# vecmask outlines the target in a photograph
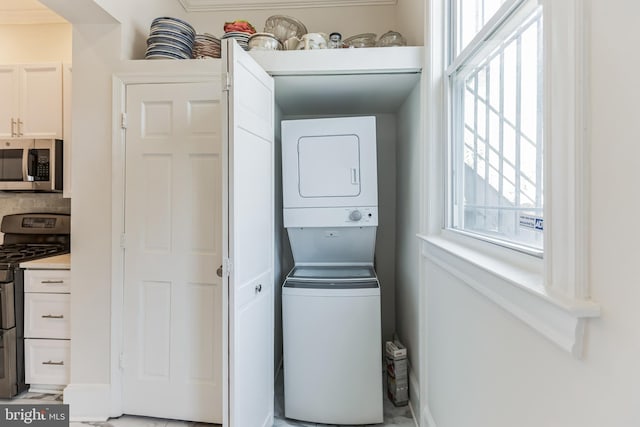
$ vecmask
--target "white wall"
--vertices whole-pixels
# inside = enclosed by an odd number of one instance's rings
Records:
[[[640,425],[640,335],[640,311],[636,308],[640,297],[636,268],[640,254],[637,231],[631,219],[640,208],[637,185],[640,180],[640,124],[637,119],[640,90],[634,83],[640,59],[636,53],[640,30],[636,22],[640,12],[640,4],[634,0],[612,0],[605,2],[592,0],[591,63],[591,118],[588,122],[591,134],[591,282],[592,298],[602,305],[602,318],[588,322],[585,359],[577,360],[464,284],[436,266],[424,261],[427,315],[427,379],[429,406],[437,427],[599,427],[603,426],[632,427]]]
[[[396,151],[397,149],[396,238],[395,267],[395,297],[396,331],[399,339],[407,348],[410,367],[410,397],[414,408],[419,408],[419,385],[420,337],[418,332],[419,320],[419,244],[416,235],[420,230],[420,168],[422,138],[421,115],[421,86],[417,85],[398,113]]]
[[[395,28],[392,29],[400,32],[406,37],[409,46],[420,46],[424,45],[425,30],[427,22],[424,15],[425,11],[425,0],[398,0],[397,7],[397,20]]]
[[[0,63],[7,64],[43,62],[51,62],[70,63],[72,58],[72,28],[70,24],[61,23],[59,24],[7,25],[0,25]]]

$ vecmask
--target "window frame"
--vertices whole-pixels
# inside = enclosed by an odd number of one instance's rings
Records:
[[[458,141],[462,136],[456,134],[457,124],[453,121],[463,119],[464,115],[457,109],[453,102],[453,98],[459,95],[451,84],[455,74],[460,72],[466,67],[473,66],[472,60],[483,62],[486,57],[508,38],[510,34],[526,20],[541,4],[541,0],[506,0],[467,45],[456,55],[460,42],[457,38],[461,31],[456,25],[459,0],[451,0],[447,10],[449,31],[445,54],[445,80],[445,85],[448,134],[447,135],[448,145],[444,160],[447,167],[447,186],[445,190],[445,202],[444,227],[452,233],[457,233],[528,255],[543,258],[544,248],[540,249],[516,241],[491,237],[488,233],[476,232],[455,226],[454,192],[462,190],[462,184],[458,182],[458,188],[454,188],[455,184],[454,165],[459,159],[462,141]],[[495,38],[491,37],[496,33],[500,35]],[[481,56],[485,51],[487,55]],[[458,210],[463,208],[458,206]]]
[[[422,240],[421,252],[424,262],[422,282],[429,287],[429,269],[440,268],[485,296],[563,349],[580,358],[582,354],[587,319],[600,316],[600,307],[589,296],[589,216],[588,83],[589,5],[583,0],[569,0],[565,1],[539,0],[543,7],[544,79],[543,87],[544,153],[544,256],[540,258],[490,243],[447,229],[445,207],[451,182],[448,166],[448,143],[450,135],[447,64],[452,23],[447,10],[448,0],[431,0],[428,6],[428,32],[426,42],[425,110],[426,114],[425,133],[426,142],[423,154],[423,203],[421,231],[418,237]],[[525,0],[509,0],[501,7],[508,7]]]

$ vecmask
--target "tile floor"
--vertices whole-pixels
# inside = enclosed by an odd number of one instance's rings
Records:
[[[125,415],[118,418],[110,419],[105,422],[71,422],[69,427],[85,427],[89,426],[100,427],[220,427],[219,425],[143,417]],[[395,407],[385,396],[384,403],[384,423],[374,425],[378,427],[417,427],[409,406]],[[282,372],[280,372],[276,380],[276,387],[275,391],[276,397],[274,412],[275,417],[273,427],[330,427],[324,424],[309,423],[284,418],[284,389]],[[27,392],[10,401],[0,399],[0,404],[57,404],[62,403],[62,394],[47,394]]]

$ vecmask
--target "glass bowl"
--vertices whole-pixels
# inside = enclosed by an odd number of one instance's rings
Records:
[[[263,32],[272,34],[283,43],[288,39],[292,37],[297,37],[299,38],[308,32],[304,24],[298,20],[292,17],[281,15],[274,15],[267,18]]]
[[[388,31],[388,32],[382,35],[377,42],[375,46],[381,47],[404,46],[408,45],[405,39],[399,32],[392,31]]]
[[[362,33],[364,34],[359,34],[348,38],[344,40],[344,46],[348,48],[353,48],[376,47],[376,39],[377,35],[373,33]]]

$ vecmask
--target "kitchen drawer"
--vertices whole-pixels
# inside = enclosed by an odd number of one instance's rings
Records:
[[[60,385],[68,384],[69,380],[70,340],[25,339],[25,379],[27,384]]]
[[[25,270],[25,292],[37,292],[60,293],[70,293],[70,270]]]
[[[25,327],[24,334],[25,338],[56,338],[63,339],[70,338],[70,294],[55,294],[25,293]]]

